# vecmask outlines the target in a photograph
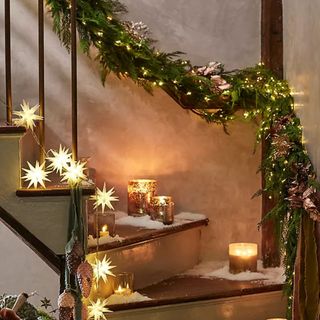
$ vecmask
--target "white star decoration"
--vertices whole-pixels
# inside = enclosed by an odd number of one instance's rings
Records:
[[[108,258],[107,260],[106,255],[105,255],[102,261],[96,258],[94,264],[92,264],[94,275],[97,281],[101,278],[105,283],[108,281],[108,275],[111,276],[115,276],[111,270],[116,267],[111,265],[112,261]]]
[[[66,181],[72,186],[79,184],[82,180],[86,180],[86,175],[84,174],[86,162],[75,161],[71,160],[69,165],[65,166],[64,169],[65,171],[61,173],[62,179],[61,181]]]
[[[49,166],[49,167],[61,175],[63,171],[64,168],[68,166],[68,163],[70,163],[72,155],[69,153],[69,149],[65,148],[60,145],[59,150],[58,152],[54,150],[52,150],[48,151],[51,152],[53,156],[51,157],[47,157],[47,158],[51,163]]]
[[[44,170],[45,162],[44,162],[40,165],[38,161],[37,160],[35,166],[32,166],[28,161],[27,163],[29,167],[29,169],[23,169],[25,168],[21,169],[26,172],[25,176],[21,177],[26,181],[30,181],[29,182],[28,188],[33,185],[35,189],[36,187],[37,189],[38,184],[45,188],[45,181],[51,181],[46,176],[50,173]]]
[[[103,300],[102,301],[99,297],[96,302],[90,301],[91,305],[88,306],[89,314],[89,319],[99,320],[104,319],[102,320],[107,320],[104,314],[104,313],[111,312],[113,312],[106,307],[107,303],[107,299]]]
[[[20,126],[25,127],[32,130],[36,126],[34,121],[43,120],[43,117],[36,114],[37,110],[39,109],[39,105],[36,105],[30,108],[30,107],[29,103],[24,100],[23,99],[23,103],[20,105],[22,109],[22,111],[14,111],[13,114],[18,116],[20,118],[16,118],[12,120],[16,126]]]
[[[119,201],[118,197],[117,196],[113,196],[114,192],[115,192],[113,187],[108,191],[106,191],[106,186],[104,182],[103,189],[101,190],[98,188],[96,188],[96,193],[93,197],[92,195],[90,199],[95,200],[94,207],[94,209],[98,208],[101,204],[102,210],[102,212],[103,214],[106,206],[110,209],[114,210],[114,208],[111,203],[113,201]]]

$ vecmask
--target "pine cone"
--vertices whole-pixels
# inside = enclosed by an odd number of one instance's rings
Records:
[[[63,307],[59,307],[59,320],[72,320],[73,318],[73,308]]]
[[[63,293],[59,295],[58,301],[59,313],[59,320],[70,320],[73,318],[73,314],[75,305],[75,300],[73,295],[69,292],[65,290],[64,291]]]
[[[77,270],[77,276],[83,297],[88,298],[90,294],[93,280],[93,269],[91,265],[86,261],[83,261],[79,266]]]
[[[71,251],[66,253],[66,262],[69,270],[71,274],[76,274],[78,266],[79,266],[81,262],[84,255],[84,252],[81,244],[79,241],[75,241],[71,250]]]

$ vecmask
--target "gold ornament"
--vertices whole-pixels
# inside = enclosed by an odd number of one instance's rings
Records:
[[[26,172],[25,176],[21,177],[26,181],[29,181],[28,189],[30,186],[34,185],[34,188],[37,188],[38,184],[45,188],[45,181],[50,181],[47,177],[47,176],[50,172],[45,171],[45,162],[44,162],[40,165],[38,161],[37,160],[35,166],[32,166],[28,161],[27,163],[29,167],[29,169],[23,169],[25,168],[21,169]]]
[[[107,299],[101,301],[99,297],[96,302],[91,301],[91,305],[88,306],[89,314],[89,319],[100,320],[107,320],[104,314],[104,313],[111,312],[113,312],[106,307],[107,303]]]
[[[90,199],[95,200],[94,207],[94,209],[98,208],[100,205],[102,209],[102,213],[104,213],[105,207],[106,205],[111,211],[111,209],[114,210],[114,208],[111,203],[113,201],[119,201],[118,197],[117,196],[113,196],[114,192],[115,192],[113,187],[108,191],[106,191],[106,186],[104,182],[103,189],[101,190],[98,188],[96,188],[96,193],[93,197],[92,195]]]
[[[24,99],[22,104],[20,104],[22,111],[14,111],[13,114],[18,116],[20,118],[13,119],[13,121],[14,125],[19,126],[25,127],[32,130],[36,126],[34,121],[43,120],[43,117],[36,114],[37,110],[39,109],[39,105],[35,105],[31,109],[29,103],[27,103]]]
[[[102,261],[96,258],[95,261],[96,262],[92,265],[93,269],[94,275],[97,281],[101,278],[105,283],[108,281],[108,275],[111,276],[115,276],[111,270],[116,267],[111,265],[112,262],[109,258],[107,259],[106,255],[105,255]]]
[[[47,161],[48,159],[51,163],[48,168],[50,168],[55,171],[61,175],[63,171],[64,168],[67,167],[68,163],[70,163],[72,155],[73,154],[69,153],[69,149],[65,148],[60,145],[58,153],[57,151],[51,149],[49,152],[51,152],[53,156],[51,157],[47,157]]]
[[[79,241],[75,241],[71,250],[71,251],[66,253],[66,262],[69,270],[71,274],[75,274],[77,273],[77,269],[81,263],[82,259],[84,255],[83,247]]]
[[[92,286],[93,278],[93,269],[91,265],[86,261],[83,261],[79,266],[77,270],[77,277],[80,287],[83,297],[88,298],[90,294]]]
[[[62,174],[62,180],[60,181],[67,181],[69,185],[74,186],[80,183],[82,182],[80,181],[86,180],[86,175],[84,174],[86,162],[75,161],[71,160],[69,165],[65,166],[65,170]]]

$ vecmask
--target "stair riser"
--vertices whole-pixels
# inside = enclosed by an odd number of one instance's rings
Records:
[[[265,320],[269,318],[285,318],[286,301],[284,300],[282,291],[275,292],[249,295],[245,296],[223,299],[212,300],[187,303],[150,308],[138,309],[133,309],[126,311],[120,311],[109,314],[107,319],[122,320],[176,320],[180,319],[187,320],[212,319],[217,320]]]
[[[112,261],[113,265],[117,266],[114,272],[133,272],[135,276],[135,290],[161,281],[184,271],[192,267],[199,262],[200,250],[200,244],[201,228],[195,228],[153,240],[130,246],[101,252],[97,255],[101,258],[106,254]],[[89,261],[93,261],[97,254],[90,254],[88,257]]]
[[[16,134],[0,134],[0,175],[1,179],[0,198],[0,205],[6,210],[52,250],[57,253],[64,253],[64,249],[66,241],[68,217],[69,197],[50,197],[22,199],[16,198],[15,191],[20,187],[20,139],[22,135]]]

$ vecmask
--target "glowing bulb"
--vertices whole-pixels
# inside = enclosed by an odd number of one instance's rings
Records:
[[[108,281],[108,275],[111,276],[115,276],[111,270],[116,267],[111,265],[112,262],[111,261],[109,258],[107,259],[106,255],[105,255],[102,261],[96,258],[94,264],[92,264],[94,275],[97,281],[99,281],[100,277],[105,283]]]
[[[35,166],[32,166],[28,161],[27,163],[29,167],[29,169],[23,169],[25,168],[21,169],[26,172],[26,175],[21,178],[25,180],[25,181],[29,181],[28,189],[29,187],[33,185],[35,189],[36,187],[37,189],[38,184],[45,188],[45,181],[51,181],[46,176],[50,173],[44,170],[45,162],[44,162],[40,165],[38,161],[37,160]]]
[[[102,209],[102,212],[103,214],[106,206],[111,210],[114,210],[114,208],[111,203],[113,201],[119,201],[119,200],[117,196],[113,196],[114,192],[114,188],[109,189],[111,190],[106,191],[106,186],[104,182],[103,189],[101,190],[98,188],[96,188],[96,193],[93,197],[92,195],[90,199],[95,200],[94,207],[94,209],[98,208],[100,205]]]
[[[61,175],[63,171],[63,169],[67,167],[71,160],[72,155],[69,153],[69,149],[67,149],[63,147],[60,145],[59,150],[58,152],[54,150],[50,150],[49,152],[51,152],[53,156],[47,158],[51,163],[49,166],[49,167]]]
[[[88,307],[89,313],[88,318],[89,316],[89,319],[99,320],[104,319],[102,320],[106,320],[104,313],[111,312],[113,312],[106,307],[107,303],[107,299],[101,301],[99,297],[96,302],[90,301],[91,304]]]
[[[80,181],[86,180],[86,176],[84,173],[86,162],[75,161],[71,160],[69,165],[67,165],[64,169],[66,170],[62,173],[62,177],[61,181],[67,181],[69,185],[73,186],[78,184],[82,182]]]
[[[34,121],[43,120],[43,117],[36,114],[37,110],[39,109],[39,105],[35,105],[31,109],[29,103],[27,103],[24,99],[21,105],[22,111],[14,111],[13,114],[18,116],[20,118],[13,119],[13,123],[17,126],[20,126],[25,127],[32,130],[36,126]]]

